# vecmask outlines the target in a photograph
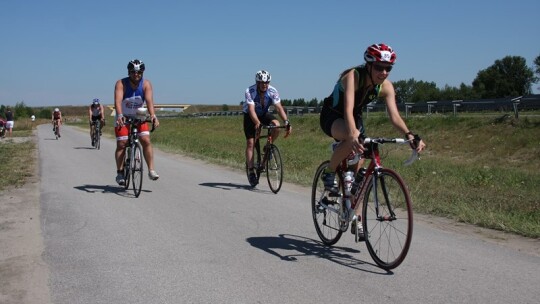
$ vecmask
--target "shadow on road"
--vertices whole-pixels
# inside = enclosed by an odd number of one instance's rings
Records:
[[[224,183],[217,182],[211,183],[212,182],[209,182],[205,183],[201,183],[198,185],[209,187],[225,190],[236,190],[234,189],[244,190],[263,193],[272,193],[271,191],[267,190],[261,190],[246,184]]]
[[[95,148],[93,147],[88,147],[84,146],[86,147],[73,147],[73,149],[84,149],[91,150],[95,150]]]
[[[131,189],[127,189],[127,190],[122,187],[115,185],[84,185],[80,186],[73,187],[76,189],[90,193],[101,193],[105,194],[110,193],[116,194],[120,196],[129,197],[134,197],[133,193]],[[149,190],[144,190],[144,189],[140,191],[143,192],[152,192]]]
[[[326,259],[343,266],[370,273],[388,275],[394,272],[384,270],[380,268],[375,264],[371,263],[355,258],[352,254],[360,254],[359,250],[350,248],[333,246],[327,246],[320,242],[315,240],[294,235],[280,234],[279,237],[254,237],[246,239],[251,245],[277,257],[284,261],[288,261],[293,262],[297,261],[299,257],[308,257],[312,256]],[[279,253],[286,250],[291,253],[287,255],[283,255]],[[367,266],[375,268],[375,270],[369,270],[362,266]]]

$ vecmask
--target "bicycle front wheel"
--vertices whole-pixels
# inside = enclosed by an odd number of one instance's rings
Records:
[[[325,161],[317,168],[313,182],[311,199],[312,213],[313,220],[318,236],[325,245],[333,245],[339,240],[343,232],[342,227],[342,222],[340,218],[342,207],[342,200],[340,194],[332,195],[327,191],[326,191],[321,177],[325,169],[329,165],[329,161]]]
[[[137,142],[132,149],[132,161],[131,165],[132,177],[132,181],[133,189],[135,197],[139,196],[142,188],[143,174],[143,156],[141,143]]]
[[[268,155],[267,154],[266,162],[267,178],[269,186],[272,192],[276,194],[278,193],[282,185],[283,179],[283,169],[281,156],[279,150],[275,145],[271,144],[267,151]]]
[[[124,185],[124,189],[128,189],[129,187],[130,182],[131,178],[131,163],[130,159],[131,155],[131,148],[129,147],[127,147],[125,151],[124,161],[123,170],[124,181],[125,181]]]
[[[96,125],[96,127],[94,127],[93,138],[94,136],[94,148],[99,150],[100,148],[100,140],[99,129]]]
[[[95,133],[95,145],[96,149],[100,150],[100,136],[101,138],[100,131],[101,133],[100,127],[98,122],[98,125],[96,126]]]
[[[375,263],[382,268],[387,270],[395,268],[401,264],[405,258],[408,252],[412,238],[413,226],[413,220],[412,205],[409,192],[402,178],[394,171],[390,169],[382,168],[379,173],[375,173],[371,177],[364,197],[362,215],[363,228],[365,235],[366,244],[369,252]]]

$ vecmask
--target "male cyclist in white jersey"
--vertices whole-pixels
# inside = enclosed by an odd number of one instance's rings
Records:
[[[271,75],[266,71],[262,70],[257,72],[255,76],[256,84],[252,85],[245,90],[245,101],[243,105],[244,119],[244,131],[246,139],[246,148],[245,152],[246,158],[246,163],[249,173],[249,182],[251,186],[256,186],[257,180],[254,165],[254,150],[256,133],[262,124],[280,126],[279,122],[272,113],[267,112],[272,104],[286,126],[288,126],[285,138],[290,134],[292,130],[285,111],[280,102],[281,102],[277,89],[270,85]],[[273,129],[272,136],[275,141],[279,134],[278,129]]]
[[[136,111],[146,103],[147,108],[155,128],[159,127],[159,121],[155,115],[152,84],[148,79],[143,79],[143,74],[145,70],[145,64],[137,58],[128,63],[127,67],[128,71],[128,77],[118,80],[115,86],[115,101],[116,119],[115,132],[117,140],[117,147],[115,153],[117,172],[116,180],[119,185],[124,185],[125,181],[123,175],[123,163],[127,141],[129,134],[129,130],[124,123],[124,117],[136,116]],[[160,177],[154,169],[153,148],[150,139],[150,133],[148,123],[144,122],[138,126],[139,131],[139,140],[142,145],[144,157],[148,167],[148,175],[151,180],[156,180]]]

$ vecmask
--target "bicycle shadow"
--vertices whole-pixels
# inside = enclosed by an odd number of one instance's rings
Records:
[[[133,193],[130,189],[126,189],[123,187],[116,185],[91,185],[85,184],[87,185],[77,186],[73,188],[90,193],[114,194],[121,196],[126,197],[135,197]],[[141,192],[153,192],[150,190],[146,190],[142,189]]]
[[[97,150],[93,147],[89,147],[85,146],[80,147],[81,146],[77,147],[73,147],[73,149],[82,149],[93,150]]]
[[[284,261],[295,262],[301,257],[311,257],[313,256],[325,259],[343,266],[369,273],[385,275],[393,274],[393,272],[379,268],[376,264],[367,262],[354,257],[352,254],[357,254],[361,252],[356,249],[344,247],[332,246],[332,247],[324,245],[322,242],[296,235],[280,234],[279,237],[254,237],[246,239],[248,243],[252,246],[262,250],[279,258]],[[292,253],[284,256],[277,251],[289,251]],[[360,266],[369,266],[374,268],[374,270],[370,270]]]
[[[225,190],[245,190],[255,192],[266,193],[264,192],[272,193],[271,191],[258,189],[249,185],[245,184],[228,183],[214,182],[207,182],[205,183],[201,183],[198,185],[203,186],[214,188]]]

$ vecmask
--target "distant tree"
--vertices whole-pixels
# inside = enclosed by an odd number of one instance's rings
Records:
[[[306,104],[305,100],[302,98],[298,99],[294,99],[293,102],[293,104],[291,105],[296,106],[305,106]]]
[[[227,104],[223,104],[222,107],[222,111],[229,111],[229,106]]]
[[[52,111],[51,109],[44,108],[40,110],[36,116],[39,118],[47,119],[51,119]]]
[[[308,106],[311,107],[316,107],[318,105],[318,101],[317,98],[315,98],[311,99],[308,103]]]
[[[396,95],[396,99],[397,103],[400,103],[411,102],[411,97],[413,94],[414,84],[416,81],[412,78],[408,80],[400,80],[393,83]]]
[[[475,79],[472,84],[474,90],[479,94],[481,98],[495,98],[512,97],[524,95],[531,93],[531,85],[536,81],[532,69],[526,66],[526,61],[523,57],[517,56],[507,56],[500,60],[496,60],[494,64],[486,69],[479,71]]]
[[[13,109],[13,113],[15,118],[30,117],[33,113],[34,111],[29,107],[25,105],[24,101],[22,101],[17,103]]]
[[[536,57],[534,61],[535,68],[535,72],[537,75],[535,82],[538,82],[540,78],[540,55]],[[540,87],[538,88],[539,90],[540,88]]]
[[[282,99],[281,102],[282,105],[285,106],[291,106],[292,104],[292,102],[290,100],[286,99]]]
[[[535,68],[535,72],[540,78],[540,55],[536,57],[534,61]]]

